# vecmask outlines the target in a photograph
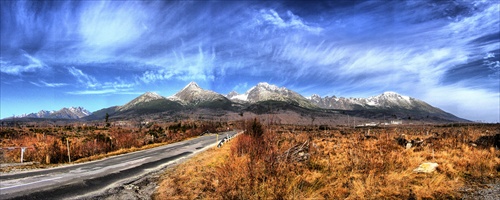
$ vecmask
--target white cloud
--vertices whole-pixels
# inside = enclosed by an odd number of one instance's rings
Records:
[[[200,43],[195,47],[189,45],[190,48],[183,47],[179,52],[174,51],[168,56],[150,60],[148,64],[152,66],[157,66],[156,69],[146,70],[141,76],[137,77],[140,80],[145,83],[149,83],[157,81],[176,79],[176,80],[189,81],[196,81],[194,80],[205,81],[214,80],[214,70],[224,71],[224,68],[219,68],[214,65],[217,58],[214,48],[205,51]],[[192,52],[196,48],[198,52]]]
[[[99,90],[85,90],[79,91],[67,92],[67,94],[78,95],[94,95],[111,94],[142,94],[139,92],[131,92],[130,90],[126,89],[101,89]]]
[[[39,83],[33,82],[29,82],[38,87],[61,87],[69,85],[66,83],[48,83],[44,81],[39,81]]]
[[[78,82],[82,84],[88,88],[95,88],[101,86],[101,85],[93,76],[83,73],[81,70],[74,67],[69,67],[68,70],[73,76],[77,78]]]
[[[79,32],[89,46],[95,48],[117,48],[124,44],[132,42],[140,37],[147,29],[145,22],[147,18],[146,10],[140,2],[127,2],[127,3],[108,1],[89,1],[80,17],[80,23]]]
[[[26,53],[23,54],[24,59],[23,63],[26,63],[24,64],[17,64],[7,61],[4,60],[0,58],[0,64],[1,68],[0,69],[2,73],[4,73],[14,75],[19,75],[26,72],[34,72],[38,70],[50,68],[46,65],[40,60]]]
[[[90,89],[86,90],[66,92],[69,94],[80,95],[85,95],[108,94],[136,94],[136,92],[130,92],[135,85],[136,87],[136,83],[130,83],[120,79],[119,77],[115,77],[116,81],[112,81],[101,83],[98,82],[95,77],[84,73],[80,70],[74,67],[71,67],[67,69],[73,76],[77,78],[78,82],[85,87]]]
[[[263,9],[261,10],[260,11],[260,16],[262,18],[258,20],[258,23],[261,22],[260,20],[264,21],[273,25],[274,25],[279,28],[290,28],[308,31],[314,33],[320,33],[323,29],[320,27],[316,27],[308,25],[307,26],[299,16],[295,15],[290,11],[287,11],[286,16],[289,20],[285,20],[281,17],[279,15],[275,10],[271,9]]]
[[[421,98],[432,105],[440,108],[446,111],[469,120],[489,120],[486,122],[500,122],[500,93],[496,92],[492,92],[482,89],[464,87],[459,84],[454,84],[456,85],[443,86],[427,89]]]

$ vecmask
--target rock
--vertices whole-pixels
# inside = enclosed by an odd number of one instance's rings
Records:
[[[436,163],[430,162],[426,162],[424,163],[423,163],[417,168],[413,170],[413,172],[420,173],[430,173],[434,172],[439,165]]]
[[[406,149],[410,149],[412,147],[412,143],[406,143]]]

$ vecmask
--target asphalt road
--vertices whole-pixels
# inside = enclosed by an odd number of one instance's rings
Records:
[[[90,199],[110,189],[121,186],[127,183],[135,180],[151,172],[160,170],[169,165],[174,163],[180,159],[196,153],[216,144],[216,135],[212,134],[192,139],[150,149],[124,154],[90,162],[47,169],[36,170],[18,173],[0,173],[0,199]],[[235,131],[220,133],[218,139],[220,140],[227,135],[236,135]]]

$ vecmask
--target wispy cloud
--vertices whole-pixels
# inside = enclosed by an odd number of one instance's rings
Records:
[[[69,85],[66,83],[48,83],[44,81],[39,81],[38,83],[36,82],[29,82],[38,87],[53,87],[51,88],[57,87],[61,87]]]
[[[146,25],[148,16],[147,9],[139,2],[132,1],[127,3],[112,1],[91,1],[84,5],[83,11],[80,15],[80,25],[79,32],[88,47],[97,48],[117,48],[135,41],[148,29]]]
[[[240,1],[234,2],[180,1],[82,1],[54,2],[1,1],[1,73],[10,76],[2,76],[2,83],[8,83],[19,77],[35,87],[58,87],[62,90],[72,90],[67,93],[82,95],[124,93],[142,90],[155,90],[164,83],[176,83],[194,81],[203,82],[225,92],[232,89],[241,92],[252,83],[266,81],[308,92],[318,92],[322,95],[348,96],[375,95],[388,89],[426,100],[432,100],[430,91],[439,91],[443,98],[455,96],[452,91],[481,89],[479,95],[491,102],[498,96],[500,59],[500,24],[498,3],[490,1],[470,1],[436,2],[424,1],[366,1],[341,4],[334,2],[324,3]],[[448,109],[453,113],[459,113],[466,108],[475,108],[474,103]]]
[[[99,82],[94,76],[85,73],[81,70],[74,67],[67,68],[71,75],[73,75],[81,85],[88,89],[84,90],[70,91],[66,94],[83,95],[109,94],[136,94],[136,92],[131,92],[136,85],[136,83],[125,81],[116,76],[114,81]]]
[[[12,61],[4,60],[4,58],[0,58],[1,72],[4,73],[12,75],[19,75],[26,72],[34,72],[38,70],[46,69],[50,68],[46,65],[40,60],[32,56],[27,53],[23,53],[19,63],[16,63]]]
[[[309,25],[306,25],[302,19],[298,16],[293,14],[289,9],[286,13],[286,19],[285,19],[278,14],[274,9],[261,9],[260,12],[260,18],[257,18],[257,22],[260,26],[267,23],[273,25],[278,28],[290,28],[308,31],[310,32],[317,33],[321,32],[323,30],[321,27],[317,27]]]
[[[97,95],[114,94],[132,94],[136,95],[137,94],[141,94],[141,92],[134,92],[128,89],[102,89],[98,90],[84,90],[67,92],[67,94],[78,95]]]
[[[433,88],[428,88],[423,94],[421,98],[424,99],[432,105],[439,107],[446,111],[455,113],[456,115],[472,120],[479,120],[487,122],[500,122],[500,93],[493,93],[484,89],[467,87],[460,84],[454,84]]]
[[[74,76],[81,85],[82,83],[85,87],[90,88],[95,88],[101,86],[101,85],[96,79],[96,78],[90,75],[88,75],[82,72],[81,70],[74,67],[71,67],[67,68],[70,74]]]

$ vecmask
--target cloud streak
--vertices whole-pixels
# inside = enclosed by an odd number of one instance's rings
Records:
[[[50,68],[46,65],[40,60],[32,56],[27,53],[23,53],[21,59],[17,62],[19,63],[15,63],[15,61],[11,61],[5,60],[2,57],[0,60],[1,69],[0,72],[5,73],[11,75],[20,75],[27,72],[34,72],[40,70],[46,69]]]
[[[367,97],[389,90],[435,102],[437,106],[446,106],[431,96],[432,92],[439,92],[451,102],[463,102],[460,107],[449,107],[449,112],[465,117],[469,115],[464,112],[475,107],[471,100],[463,99],[453,94],[471,94],[470,91],[479,90],[477,98],[488,99],[489,104],[498,98],[500,66],[500,6],[492,1],[437,2],[431,1],[395,1],[387,2],[373,1],[340,3],[336,2],[249,2],[161,1],[150,2],[136,1],[79,1],[55,2],[1,1],[1,63],[2,82],[11,82],[20,79],[35,87],[51,87],[64,89],[66,94],[93,95],[155,90],[172,93],[165,84],[179,85],[192,81],[202,82],[218,92],[225,93],[265,81],[297,89],[305,95],[314,92],[326,95]],[[500,121],[491,115],[485,114],[485,119]],[[492,104],[493,109],[500,109]]]
[[[83,85],[88,88],[95,88],[101,86],[101,84],[97,81],[95,77],[88,75],[82,72],[81,70],[74,67],[69,67],[68,69],[69,73],[75,77],[79,83]]]
[[[38,83],[36,82],[29,82],[38,87],[52,87],[50,88],[61,87],[69,85],[66,83],[48,83],[44,81],[39,81]]]

